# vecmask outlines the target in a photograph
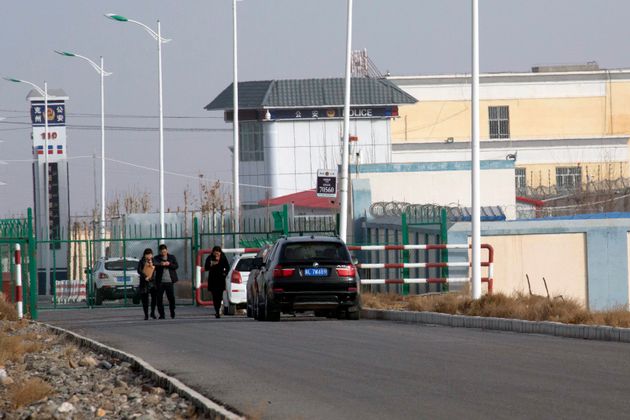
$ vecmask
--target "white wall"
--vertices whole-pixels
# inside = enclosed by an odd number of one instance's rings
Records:
[[[531,146],[512,146],[509,141],[498,141],[496,147],[482,149],[480,155],[481,160],[505,160],[507,154],[512,154],[517,151],[517,164],[575,164],[576,162],[605,163],[624,161],[628,160],[628,148],[627,144],[607,145],[599,145],[595,144],[585,145],[563,145],[563,140],[554,140],[554,146],[541,142],[538,147],[533,140]],[[409,162],[469,161],[471,157],[470,149],[454,149],[448,144],[444,144],[444,148],[428,150],[400,150],[392,152],[392,161],[396,163]]]
[[[352,175],[352,179],[370,179],[372,202],[386,201],[401,201],[416,204],[427,204],[471,206],[470,184],[471,186],[470,171],[464,170],[454,170],[450,171],[393,172],[379,173],[363,173],[356,175]],[[481,171],[481,206],[502,206],[508,219],[515,219],[515,186],[513,169],[487,169]]]
[[[307,120],[303,121],[277,121],[263,123],[264,148],[264,162],[240,162],[241,184],[256,185],[260,187],[242,187],[242,204],[255,204],[266,196],[275,197],[315,188],[317,169],[336,169],[341,163],[341,138],[343,134],[343,120]],[[354,163],[359,152],[361,163],[389,163],[391,159],[390,119],[351,119],[351,135],[358,135],[358,141],[351,143],[350,152],[351,156],[350,163]]]

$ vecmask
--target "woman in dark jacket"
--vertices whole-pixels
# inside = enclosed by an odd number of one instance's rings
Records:
[[[148,320],[149,296],[151,297],[151,311],[150,316],[155,320],[156,294],[157,289],[155,283],[156,272],[154,262],[152,249],[148,248],[144,250],[142,259],[139,262],[137,270],[140,278],[138,292],[142,302],[145,320]]]
[[[227,258],[219,246],[214,246],[210,255],[209,255],[205,261],[204,268],[208,275],[208,289],[212,294],[213,304],[215,311],[215,317],[220,319],[220,311],[223,292],[225,289],[225,282],[226,276],[230,268]]]

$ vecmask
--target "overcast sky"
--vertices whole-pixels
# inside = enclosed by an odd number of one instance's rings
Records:
[[[100,155],[100,125],[99,77],[85,62],[56,55],[54,49],[71,51],[97,60],[103,54],[107,70],[115,73],[106,79],[106,126],[157,128],[157,44],[137,26],[110,21],[102,16],[111,11],[143,22],[152,27],[161,19],[163,36],[174,39],[163,47],[165,127],[170,128],[201,129],[227,129],[232,127],[223,122],[221,113],[209,113],[202,108],[232,81],[231,0],[189,0],[177,1],[147,0],[94,2],[82,0],[42,1],[4,1],[2,10],[0,74],[64,89],[70,97],[67,107],[67,124],[94,125],[94,129],[68,129],[68,152],[70,159],[71,214],[87,214],[94,206],[100,163],[89,156]],[[480,0],[481,72],[508,71],[528,71],[532,65],[598,62],[602,68],[629,68],[630,0]],[[239,78],[243,80],[344,76],[346,0],[245,0],[239,2]],[[470,71],[470,0],[354,0],[353,49],[365,49],[380,70],[395,75],[462,73]],[[22,214],[32,203],[31,146],[26,85],[0,81],[0,131],[0,181],[0,216]],[[188,184],[195,194],[198,190],[198,177],[230,181],[230,132],[189,130],[165,133],[165,170],[172,173],[165,176],[167,207],[174,208],[183,204],[183,191]],[[158,132],[135,130],[106,132],[106,155],[117,161],[107,161],[107,198],[129,191],[149,192],[157,209],[158,181],[156,170],[158,166]]]

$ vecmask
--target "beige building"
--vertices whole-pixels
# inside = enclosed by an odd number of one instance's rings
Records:
[[[555,187],[555,191],[585,188],[586,184],[630,177],[628,162],[628,140],[630,136],[630,69],[602,70],[594,63],[578,66],[536,67],[525,73],[496,73],[482,74],[480,78],[481,160],[515,160],[515,177],[517,194],[525,192],[525,187]],[[432,162],[470,160],[470,74],[442,75],[390,77],[389,79],[418,100],[416,104],[400,106],[400,117],[392,122],[392,162]]]

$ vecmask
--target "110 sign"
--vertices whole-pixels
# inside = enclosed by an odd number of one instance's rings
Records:
[[[57,139],[58,135],[57,132],[48,132],[48,138],[49,140],[53,140]],[[45,140],[46,138],[46,133],[41,133],[41,139]]]

